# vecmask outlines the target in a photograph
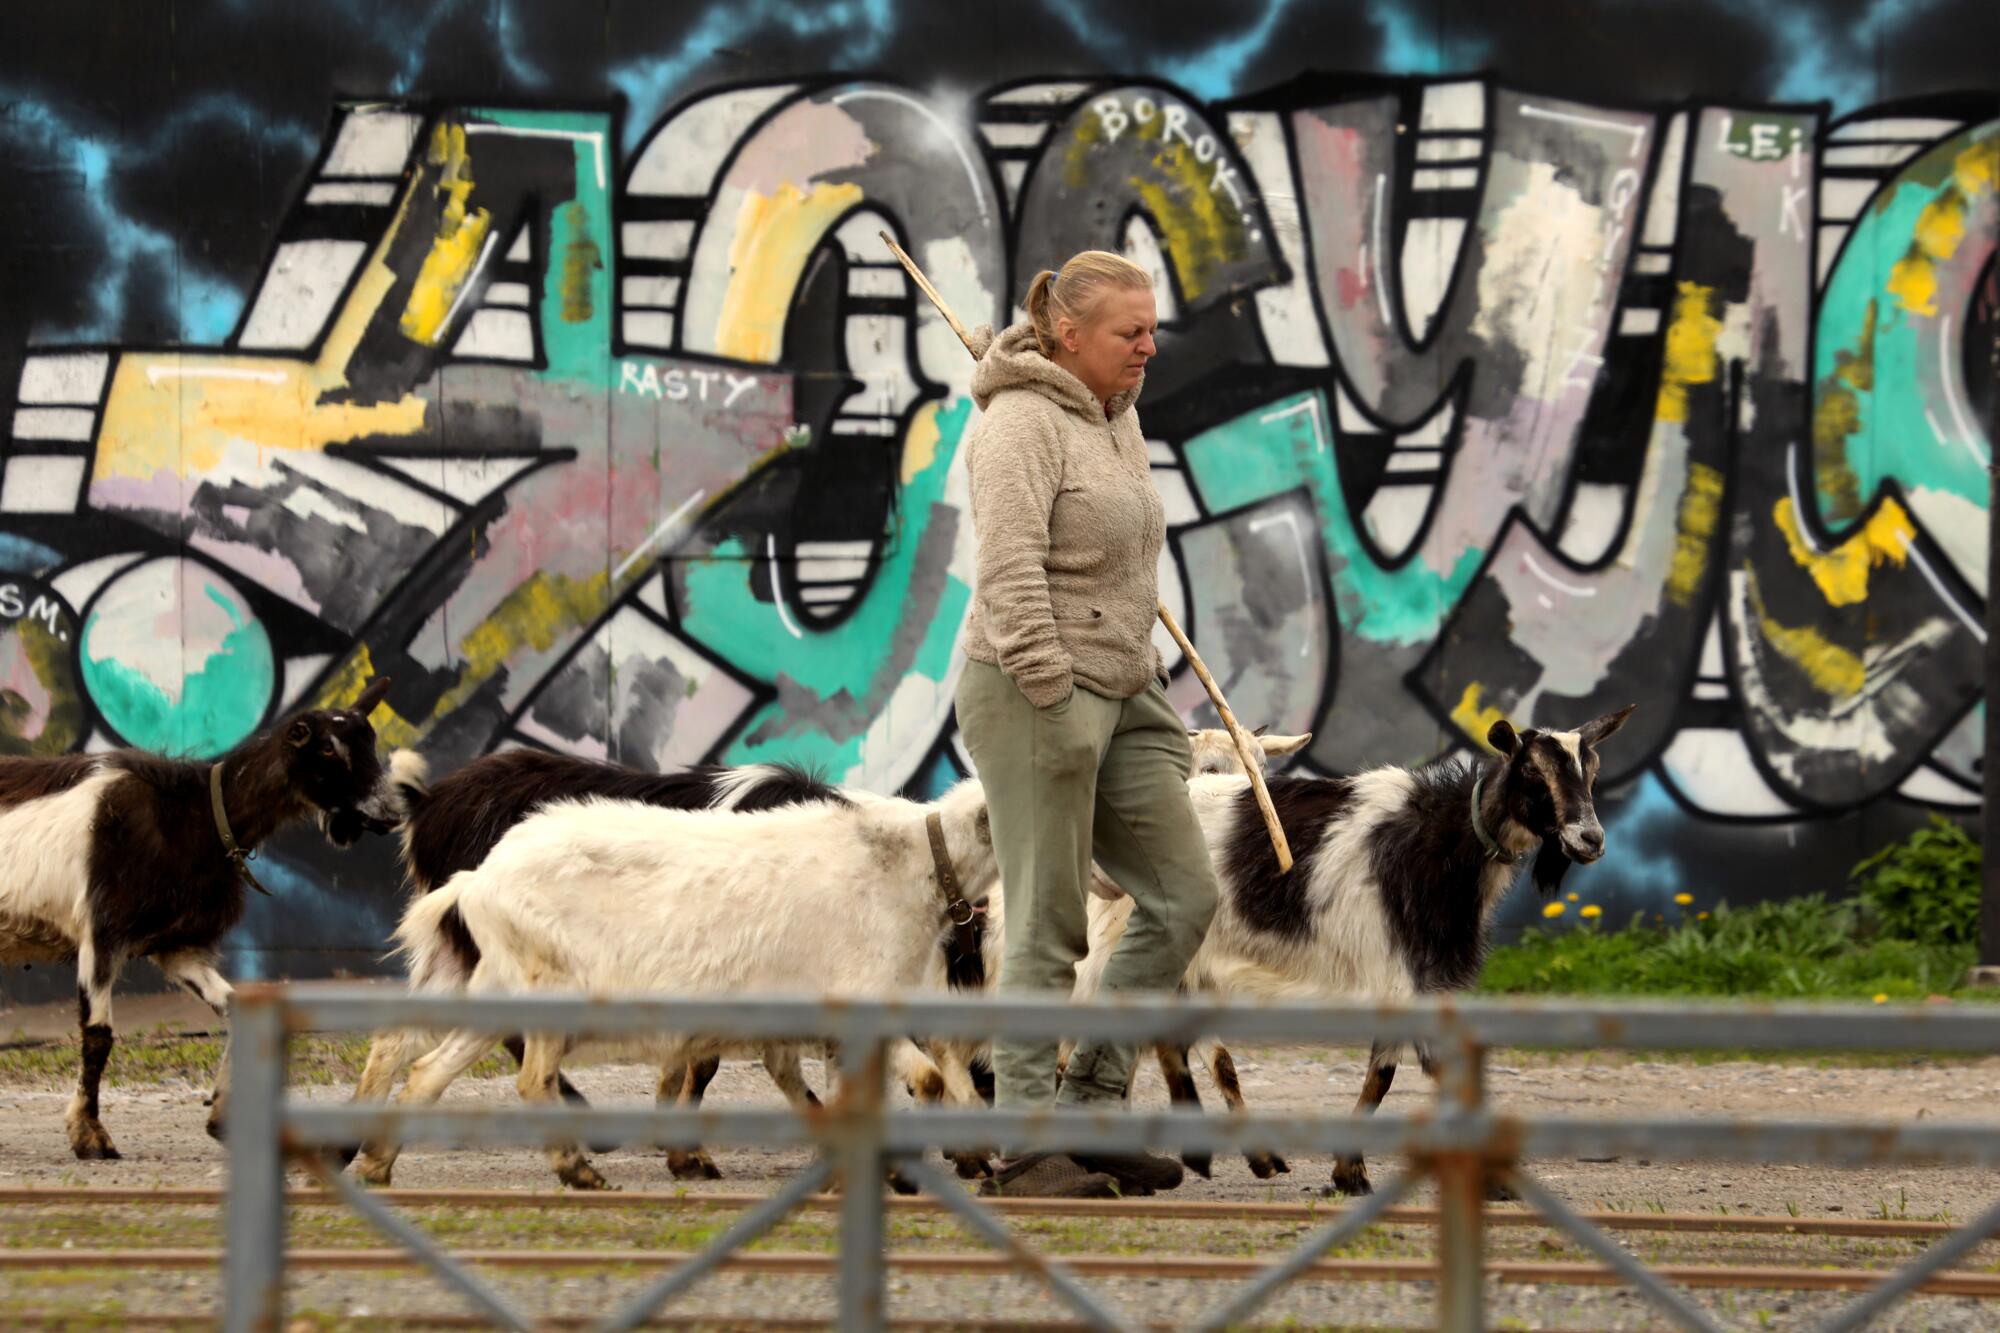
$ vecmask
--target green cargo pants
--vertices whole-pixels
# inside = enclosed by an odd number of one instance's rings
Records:
[[[1067,700],[1042,710],[1033,706],[999,667],[969,661],[956,696],[959,725],[986,791],[995,850],[1003,882],[1005,946],[1001,991],[1070,993],[1076,965],[1087,953],[1086,897],[1092,858],[1135,901],[1131,919],[1103,975],[1103,991],[1174,990],[1206,934],[1218,898],[1216,881],[1186,787],[1192,757],[1186,730],[1156,681],[1134,698],[1114,701],[1077,686]],[[1046,1107],[1056,1098],[1056,1042],[996,1042],[993,1052],[997,1107]],[[1136,1053],[1133,1046],[1080,1041],[1066,1070],[1059,1100],[1065,1104],[1123,1099]]]

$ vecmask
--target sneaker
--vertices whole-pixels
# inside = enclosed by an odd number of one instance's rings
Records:
[[[979,1189],[980,1195],[1019,1198],[1115,1198],[1119,1196],[1119,1184],[1111,1175],[1085,1169],[1070,1155],[1059,1153],[1033,1153],[1002,1165]]]
[[[1083,1170],[1112,1176],[1126,1194],[1146,1194],[1175,1189],[1182,1183],[1184,1176],[1181,1164],[1170,1158],[1142,1151],[1129,1153],[1076,1153],[1073,1158]]]

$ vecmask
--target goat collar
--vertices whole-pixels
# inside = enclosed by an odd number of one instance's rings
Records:
[[[961,931],[968,930],[975,914],[973,906],[964,898],[944,837],[941,814],[935,810],[926,815],[926,828],[940,892],[945,899],[947,913],[953,925]]]
[[[219,836],[228,856],[241,878],[251,887],[268,897],[273,895],[255,878],[248,865],[248,859],[253,854],[239,846],[232,833],[226,814],[222,784],[224,765],[219,761],[211,765],[209,785],[213,817]]]
[[[1485,850],[1487,858],[1499,864],[1511,864],[1517,859],[1516,854],[1507,851],[1501,847],[1484,825],[1481,810],[1481,791],[1483,784],[1483,774],[1476,778],[1471,790],[1470,811],[1472,828]]]

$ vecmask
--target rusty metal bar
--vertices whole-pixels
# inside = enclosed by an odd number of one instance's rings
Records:
[[[386,1188],[369,1190],[370,1197],[399,1208],[508,1208],[579,1211],[673,1208],[726,1211],[760,1206],[769,1196],[744,1193],[689,1193],[661,1190],[589,1192],[495,1188]],[[1955,1235],[1961,1224],[1945,1221],[1768,1215],[1579,1211],[1576,1215],[1603,1230],[1678,1233],[1769,1234],[1917,1240]],[[1159,1221],[1329,1222],[1352,1210],[1313,1204],[1157,1198],[1106,1200],[992,1198],[979,1205],[991,1213],[1027,1217],[1129,1218]],[[14,1187],[0,1187],[0,1206],[48,1206],[145,1205],[150,1208],[222,1206],[225,1191],[207,1187]],[[1532,1211],[1489,1207],[1483,1216],[1486,1228],[1550,1228],[1549,1222]],[[1426,1205],[1390,1208],[1378,1221],[1390,1225],[1435,1225],[1438,1211]],[[288,1207],[341,1206],[342,1197],[319,1188],[292,1188],[285,1195]],[[889,1213],[942,1213],[947,1207],[931,1197],[893,1197],[884,1200]],[[837,1194],[815,1194],[798,1202],[796,1212],[836,1211],[841,1203]]]
[[[226,1333],[268,1333],[281,1325],[284,1307],[285,1176],[280,1122],[287,1069],[287,1046],[280,1000],[238,992],[232,1003],[229,1088],[225,1127],[229,1190],[225,1210],[226,1263],[222,1327]]]
[[[834,1147],[843,1177],[839,1229],[841,1260],[838,1283],[839,1328],[864,1333],[882,1328],[886,1319],[886,1218],[882,1194],[888,1162],[883,1146],[883,1101],[886,1079],[886,1041],[869,1033],[865,1025],[857,1023],[851,1035],[843,1039],[839,1053],[839,1090],[830,1118],[840,1131]]]
[[[1687,1287],[1871,1291],[1893,1270],[1694,1265],[1657,1265],[1654,1274]],[[0,1270],[147,1268],[215,1271],[224,1261],[220,1248],[158,1248],[154,1249],[0,1249]],[[1173,1280],[1250,1279],[1267,1269],[1263,1259],[1192,1255],[1078,1255],[1064,1261],[1078,1276],[1155,1278]],[[657,1268],[685,1262],[693,1252],[638,1249],[527,1250],[453,1250],[458,1262],[518,1270],[619,1267]],[[1509,1260],[1487,1263],[1485,1273],[1499,1282],[1591,1286],[1627,1286],[1625,1276],[1595,1262]],[[1438,1265],[1429,1259],[1321,1259],[1299,1276],[1310,1279],[1367,1282],[1437,1281]],[[365,1271],[421,1267],[421,1261],[402,1249],[311,1248],[286,1251],[287,1266],[302,1271]],[[1024,1271],[1013,1257],[981,1252],[905,1252],[886,1255],[885,1267],[904,1273],[997,1275]],[[757,1251],[732,1255],[717,1266],[720,1271],[813,1275],[835,1274],[843,1257],[835,1253]],[[1917,1290],[1932,1294],[2000,1298],[2000,1273],[1952,1271],[1928,1275]]]
[[[822,997],[636,997],[619,999],[574,995],[398,995],[351,983],[294,983],[287,999],[287,1029],[354,1031],[399,1026],[487,1031],[549,1030],[611,1038],[690,1030],[746,1040],[858,1034],[889,1041],[902,1036],[1064,1038],[1084,1026],[1093,1035],[1123,1043],[1186,1040],[1203,1036],[1309,1045],[1367,1045],[1374,1040],[1539,1048],[1913,1050],[1986,1054],[2000,1046],[2000,1012],[1988,1006],[1696,1003],[1425,999],[1398,1005],[1284,1003],[1232,1005],[1171,997],[1129,997],[1114,1005],[1075,1007],[1062,999],[1032,996],[963,998],[944,995],[831,1004]]]
[[[900,1160],[899,1165],[911,1173],[919,1185],[984,1239],[1015,1259],[1024,1268],[1036,1274],[1057,1295],[1079,1313],[1090,1327],[1115,1331],[1134,1327],[1098,1303],[1058,1262],[1033,1250],[995,1219],[986,1206],[970,1198],[955,1181],[918,1157]]]
[[[884,1149],[899,1157],[951,1142],[1017,1142],[1023,1147],[1117,1151],[1136,1145],[1224,1154],[1259,1148],[1289,1154],[1372,1155],[1483,1150],[1488,1143],[1508,1142],[1520,1156],[1645,1156],[1666,1161],[1716,1158],[1854,1166],[1902,1164],[2000,1167],[2000,1135],[1991,1126],[1926,1122],[1753,1121],[1652,1118],[1616,1121],[1553,1116],[1524,1119],[1488,1113],[1449,1112],[1430,1119],[1379,1114],[1369,1118],[1206,1115],[1198,1111],[1053,1111],[1026,1116],[1020,1112],[918,1108],[884,1118]],[[330,1144],[377,1137],[478,1147],[519,1146],[580,1138],[639,1147],[705,1142],[807,1147],[824,1142],[830,1122],[808,1122],[789,1109],[576,1109],[548,1106],[477,1110],[317,1104],[285,1108],[282,1125],[295,1143]]]
[[[534,1324],[519,1314],[501,1294],[461,1264],[425,1233],[376,1200],[369,1197],[364,1189],[315,1155],[305,1157],[311,1171],[361,1217],[412,1254],[446,1284],[462,1295],[491,1323],[522,1333],[531,1333]]]
[[[1351,1238],[1389,1213],[1397,1201],[1408,1195],[1423,1178],[1420,1169],[1403,1174],[1355,1208],[1344,1210],[1340,1217],[1316,1233],[1282,1261],[1270,1267],[1216,1309],[1205,1315],[1193,1327],[1199,1331],[1218,1330],[1239,1326],[1282,1286],[1309,1270],[1323,1253]]]
[[[1484,1333],[1484,1263],[1483,1202],[1488,1174],[1488,1159],[1493,1137],[1487,1143],[1420,1157],[1437,1180],[1439,1215],[1437,1230],[1440,1273],[1437,1320],[1441,1333]],[[1437,1092],[1439,1111],[1478,1115],[1485,1106],[1485,1049],[1468,1040],[1442,1049]]]
[[[2000,1204],[1996,1204],[1959,1231],[1895,1272],[1882,1285],[1847,1307],[1823,1327],[1823,1333],[1846,1333],[1863,1327],[1905,1295],[1919,1288],[1930,1275],[1963,1258],[2000,1229]]]
[[[1515,1169],[1506,1178],[1523,1199],[1613,1269],[1623,1274],[1633,1285],[1667,1313],[1672,1320],[1693,1333],[1722,1333],[1721,1327],[1708,1318],[1707,1314],[1660,1280],[1642,1262],[1600,1230],[1596,1229],[1523,1171]]]
[[[646,1324],[664,1304],[714,1270],[722,1259],[752,1242],[778,1222],[814,1190],[824,1184],[831,1173],[831,1164],[821,1160],[776,1194],[763,1200],[690,1260],[641,1292],[616,1313],[596,1326],[600,1333],[620,1333]]]

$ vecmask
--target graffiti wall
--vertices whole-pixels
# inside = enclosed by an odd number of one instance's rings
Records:
[[[962,462],[971,362],[879,240],[894,234],[967,323],[1009,321],[1033,273],[1084,247],[1121,249],[1155,272],[1164,328],[1141,412],[1170,526],[1160,585],[1242,717],[1315,736],[1300,763],[1327,774],[1475,749],[1494,718],[1558,728],[1628,702],[1641,707],[1604,760],[1610,858],[1573,879],[1616,920],[1688,891],[1707,901],[1836,888],[1852,860],[1925,816],[1977,806],[2000,205],[2000,21],[1982,4],[1874,4],[1845,26],[1802,18],[1694,71],[1626,5],[1603,5],[1609,68],[1533,49],[1534,14],[1419,22],[1398,6],[1268,7],[1245,28],[1153,5],[1124,46],[1059,0],[958,32],[890,4],[604,6],[590,43],[524,0],[436,10],[417,31],[249,2],[205,38],[271,59],[233,62],[143,7],[109,9],[97,29],[44,15],[10,49],[63,52],[0,88],[0,149],[11,176],[0,371],[15,400],[0,481],[0,752],[31,755],[132,745],[212,757],[294,706],[350,701],[378,673],[396,682],[374,719],[385,744],[420,748],[440,771],[498,747],[538,746],[645,767],[787,758],[871,789],[929,793],[969,771],[950,708],[974,566]],[[241,975],[372,970],[401,897],[388,840],[343,855],[302,834],[272,846],[231,962]],[[1203,691],[1161,633],[1188,720],[1213,721]]]

